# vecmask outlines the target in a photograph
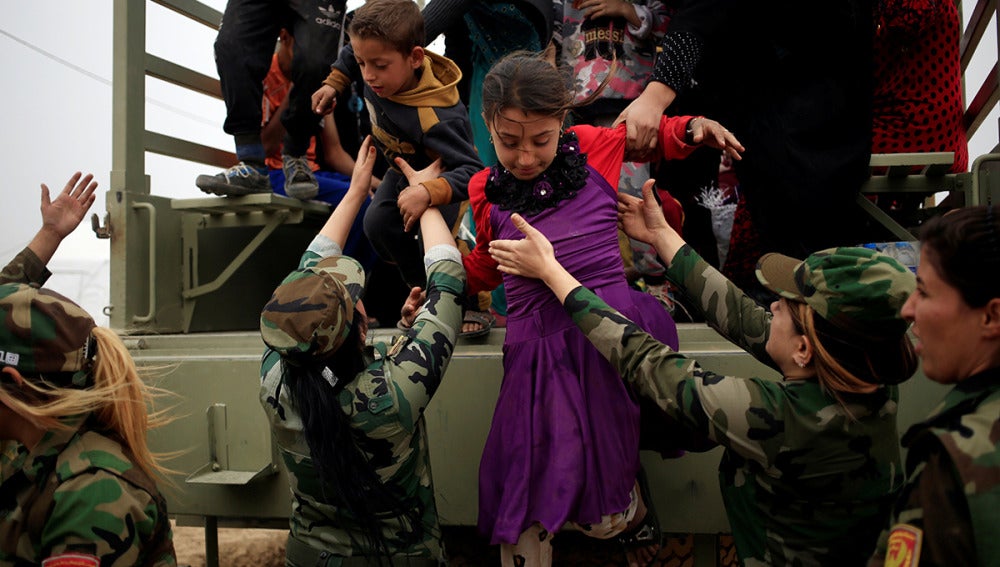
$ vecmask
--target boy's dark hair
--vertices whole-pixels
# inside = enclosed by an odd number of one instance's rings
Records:
[[[973,308],[981,307],[1000,294],[997,282],[1000,277],[1000,205],[980,205],[956,209],[927,221],[921,226],[920,239],[925,258],[930,262],[943,280],[958,290],[966,303]]]
[[[348,30],[350,37],[358,39],[378,39],[390,45],[401,53],[408,55],[414,47],[423,46],[425,41],[424,19],[417,4],[412,0],[368,0],[364,5],[357,9]]]

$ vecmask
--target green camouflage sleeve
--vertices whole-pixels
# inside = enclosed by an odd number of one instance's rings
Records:
[[[0,274],[0,284],[13,283],[35,283],[42,285],[47,281],[51,274],[33,251],[26,247],[5,266]]]
[[[54,501],[42,535],[41,546],[45,557],[73,551],[95,555],[101,559],[101,565],[116,566],[147,565],[170,566],[177,565],[172,552],[156,558],[146,557],[144,547],[152,535],[163,529],[160,523],[169,521],[159,516],[157,504],[148,492],[133,486],[103,469],[89,474],[78,475],[63,482],[54,495]],[[114,459],[114,455],[107,453],[103,457]],[[130,467],[131,463],[121,463],[120,467]]]
[[[389,356],[389,362],[400,405],[400,422],[412,428],[433,396],[449,363],[462,317],[461,299],[465,285],[465,272],[462,263],[450,260],[440,260],[431,265],[428,270],[427,295],[425,303],[405,339],[397,342]]]
[[[781,450],[780,441],[784,421],[782,400],[786,395],[780,384],[770,380],[754,378],[746,379],[722,376],[703,369],[697,363],[654,339],[587,289],[579,286],[566,298],[565,308],[587,337],[637,391],[690,429],[768,467]]]
[[[693,306],[702,314],[707,323],[727,339],[746,351],[763,363],[775,367],[765,349],[770,327],[771,315],[717,270],[705,261],[690,246],[685,245],[676,254],[666,275],[681,287]]]

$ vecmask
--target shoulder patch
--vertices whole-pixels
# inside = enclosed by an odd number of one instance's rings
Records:
[[[914,567],[919,565],[922,539],[922,530],[907,524],[896,524],[890,531],[884,567]]]
[[[63,553],[58,555],[50,557],[42,561],[42,567],[97,567],[101,564],[98,557],[92,555],[77,553]]]

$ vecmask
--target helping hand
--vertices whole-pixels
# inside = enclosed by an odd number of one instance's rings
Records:
[[[376,149],[373,144],[371,135],[367,135],[363,141],[357,155],[351,177],[349,192],[363,192],[368,193],[372,186],[372,173],[376,157]]]
[[[440,157],[422,170],[415,170],[401,157],[397,157],[394,162],[408,181],[408,186],[402,191],[397,199],[397,204],[403,219],[405,232],[409,232],[432,203],[429,191],[421,184],[440,177],[444,170]]]
[[[612,127],[616,127],[623,122],[626,124],[627,142],[627,158],[642,161],[648,161],[655,156],[660,120],[664,112],[677,95],[670,87],[654,81],[649,84],[644,91],[621,112],[614,122]]]
[[[414,323],[417,315],[426,299],[426,295],[420,287],[412,287],[410,292],[403,305],[400,312],[401,318],[400,322],[403,327],[410,328]]]
[[[643,199],[622,192],[618,193],[618,220],[623,231],[631,238],[649,244],[653,244],[658,232],[666,230],[675,232],[666,221],[662,209],[653,194],[655,184],[655,180],[651,179],[645,182],[642,188]]]
[[[42,230],[50,232],[60,240],[72,233],[80,223],[96,199],[95,191],[98,185],[92,174],[88,174],[81,179],[81,172],[76,172],[69,180],[62,191],[54,200],[50,200],[50,190],[45,184],[41,184],[41,204]]]
[[[547,272],[552,270],[553,266],[561,268],[555,257],[553,246],[544,235],[529,224],[521,215],[514,213],[511,217],[512,224],[526,236],[522,240],[493,240],[489,246],[489,251],[494,260],[498,262],[498,269],[502,272],[525,277],[539,279]]]
[[[653,193],[655,180],[648,180],[642,187],[643,199],[639,199],[623,193],[619,193],[618,198],[619,223],[626,234],[634,239],[653,245],[660,259],[669,267],[678,250],[684,246],[685,242],[678,232],[666,220],[660,205],[656,200]]]
[[[723,151],[736,160],[742,160],[740,153],[746,149],[732,133],[716,121],[702,117],[698,117],[691,120],[692,138],[695,144],[704,144]]]
[[[328,85],[322,85],[311,97],[311,103],[313,110],[316,114],[323,115],[331,113],[336,105],[337,93],[335,89]]]

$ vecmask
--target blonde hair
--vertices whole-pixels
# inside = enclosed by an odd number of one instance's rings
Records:
[[[103,429],[103,433],[110,434],[118,440],[136,465],[149,477],[170,471],[158,462],[165,456],[153,454],[147,445],[147,431],[171,421],[164,411],[150,411],[153,401],[162,391],[146,384],[140,376],[134,361],[122,341],[113,330],[96,326],[92,331],[97,347],[91,371],[93,383],[85,388],[69,388],[52,386],[42,375],[36,379],[26,379],[15,389],[4,383],[0,389],[0,401],[37,427],[44,429],[63,429],[67,427],[58,418],[91,413]]]
[[[843,408],[848,409],[841,394],[860,394],[872,392],[878,385],[897,383],[910,376],[917,370],[917,359],[913,346],[905,334],[889,337],[863,336],[839,329],[821,317],[806,303],[784,300],[791,306],[790,312],[795,329],[810,340],[813,350],[812,360],[820,385],[836,399]]]

